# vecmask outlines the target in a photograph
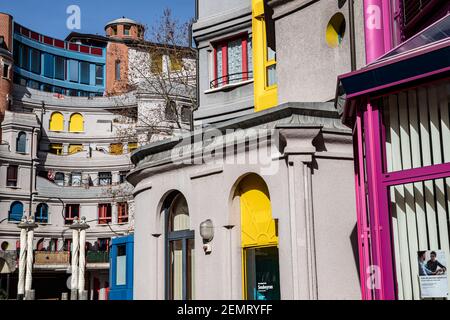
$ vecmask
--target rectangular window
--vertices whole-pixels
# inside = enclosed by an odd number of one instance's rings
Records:
[[[82,176],[81,172],[75,172],[71,174],[71,186],[76,187],[80,187],[82,183]]]
[[[102,186],[110,186],[112,183],[112,176],[111,172],[100,172],[99,175],[99,185]]]
[[[54,79],[54,74],[55,60],[53,55],[46,53],[44,53],[44,76],[50,78]]]
[[[16,165],[10,165],[7,169],[7,186],[10,187],[17,187],[18,168],[18,166]]]
[[[80,213],[80,205],[78,204],[67,204],[65,208],[65,224],[68,225],[72,224],[75,217],[78,217],[79,219]]]
[[[56,56],[55,59],[55,78],[59,80],[65,80],[65,76],[66,62],[65,58],[58,56]]]
[[[102,65],[96,65],[96,86],[103,86],[104,84],[104,69]]]
[[[251,64],[252,58],[250,39],[247,35],[224,42],[218,43],[214,48],[214,79],[211,83],[211,88],[216,88],[228,84],[241,82],[252,78],[253,77]]]
[[[131,27],[129,26],[124,26],[124,35],[125,35],[129,36],[130,34]]]
[[[116,61],[115,68],[115,79],[117,80],[121,80],[121,65],[120,61]]]
[[[3,77],[7,79],[9,79],[9,73],[10,67],[9,65],[5,63],[3,67]]]
[[[119,174],[119,180],[120,184],[122,184],[126,182],[126,176],[128,175],[129,171],[121,171]]]
[[[118,286],[122,285],[126,285],[126,245],[124,244],[122,245],[118,245],[117,247],[116,268],[116,285]]]
[[[63,145],[61,144],[50,144],[49,148],[49,152],[52,154],[58,155],[59,156],[63,155]]]
[[[30,49],[31,53],[31,66],[30,71],[36,74],[41,74],[41,52],[35,49]]]
[[[118,222],[119,224],[128,222],[128,204],[127,202],[117,203],[118,211]]]
[[[83,150],[83,145],[79,144],[72,144],[74,145],[69,145],[69,155],[74,154],[80,152],[84,151]]]
[[[138,147],[138,143],[136,142],[129,142],[128,145],[128,152],[130,153],[137,149]]]
[[[68,71],[69,81],[74,82],[79,82],[79,62],[75,60],[68,60]]]
[[[89,85],[90,83],[90,64],[87,62],[80,62],[80,67],[81,83]]]
[[[384,172],[388,173],[450,163],[450,95],[450,82],[446,81],[432,86],[424,86],[403,91],[390,95],[378,101],[383,114],[383,123],[381,137],[385,137],[385,155]]]
[[[107,224],[112,222],[112,211],[111,204],[99,204],[98,209],[98,224]]]
[[[110,154],[115,155],[122,155],[123,153],[123,144],[121,143],[112,143],[114,144],[110,144]]]
[[[30,62],[30,50],[27,46],[21,45],[20,46],[20,58],[21,56],[20,63],[20,67],[26,70],[29,70]]]

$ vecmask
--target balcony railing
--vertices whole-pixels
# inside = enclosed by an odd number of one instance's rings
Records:
[[[250,72],[244,72],[231,74],[224,76],[218,78],[211,81],[210,84],[210,89],[213,89],[225,86],[225,85],[239,83],[253,78],[253,71],[248,71]]]
[[[35,253],[35,265],[37,266],[60,265],[66,265],[70,264],[70,252],[66,251],[57,252],[37,251]]]
[[[109,252],[103,251],[88,251],[86,254],[86,259],[87,263],[108,263],[109,261]]]

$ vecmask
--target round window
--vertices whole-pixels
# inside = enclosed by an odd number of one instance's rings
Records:
[[[346,23],[344,15],[341,13],[337,13],[332,16],[327,26],[326,33],[326,41],[329,47],[334,48],[338,47],[342,42],[344,37],[346,27]]]
[[[1,248],[4,252],[5,251],[8,249],[9,245],[10,244],[6,241],[5,241],[1,243]]]

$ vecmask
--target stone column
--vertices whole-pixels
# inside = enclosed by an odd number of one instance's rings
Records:
[[[288,164],[288,177],[289,199],[290,210],[289,215],[291,231],[292,273],[294,300],[309,300],[318,298],[317,287],[317,278],[315,252],[314,217],[312,206],[312,174],[311,176],[313,158],[316,151],[313,141],[320,133],[322,127],[314,126],[279,126],[280,133],[286,142],[286,146],[284,150],[284,154],[287,158]]]
[[[21,232],[20,235],[20,243],[19,266],[19,274],[17,294],[17,299],[19,300],[23,300],[25,293],[25,281],[26,259],[27,237],[27,227],[26,220],[22,219],[22,222],[17,226],[19,227]]]
[[[72,242],[72,247],[71,268],[72,272],[71,279],[71,300],[76,300],[78,299],[77,295],[78,291],[78,264],[79,242],[79,232],[77,228],[73,228],[73,224],[71,227],[73,231]],[[74,218],[74,224],[78,224],[78,220]]]
[[[79,300],[87,300],[87,292],[85,289],[85,271],[86,261],[85,257],[86,235],[86,229],[90,228],[89,227],[84,221],[84,223],[82,222],[80,227],[79,236],[80,247],[79,254],[79,262],[78,285],[78,292]]]

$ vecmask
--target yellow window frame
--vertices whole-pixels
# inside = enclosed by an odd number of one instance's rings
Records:
[[[50,153],[60,156],[63,155],[63,145],[61,144],[50,144],[49,149],[50,149]]]

